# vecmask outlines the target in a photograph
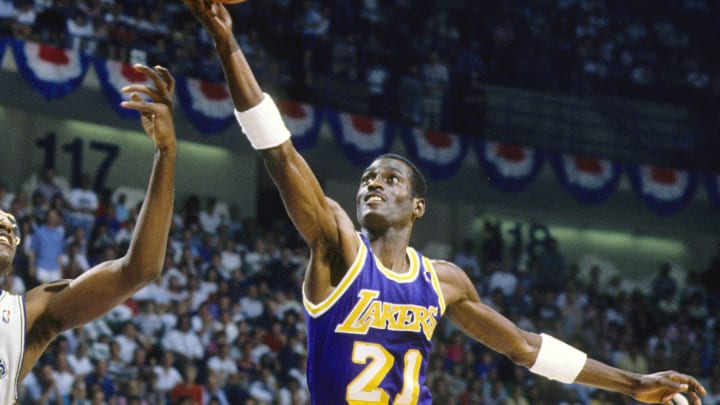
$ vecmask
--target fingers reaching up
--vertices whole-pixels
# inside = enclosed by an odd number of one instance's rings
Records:
[[[174,148],[176,144],[175,132],[173,118],[173,94],[175,86],[175,81],[172,75],[166,68],[159,66],[152,68],[138,64],[133,66],[138,72],[142,72],[150,78],[154,85],[153,87],[142,84],[135,84],[124,87],[121,91],[130,94],[130,100],[121,102],[121,106],[138,111],[141,115],[142,127],[160,149]],[[147,96],[150,101],[143,100],[140,94]]]

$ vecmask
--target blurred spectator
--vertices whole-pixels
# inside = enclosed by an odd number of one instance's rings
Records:
[[[309,403],[309,397],[308,392],[302,389],[297,379],[293,377],[289,377],[284,385],[279,389],[277,397],[277,405],[305,405]]]
[[[52,371],[57,390],[61,397],[68,397],[71,393],[76,376],[72,371],[69,366],[66,352],[61,352],[56,355],[53,371]]]
[[[67,19],[67,31],[71,40],[71,48],[74,50],[81,50],[90,53],[94,53],[94,46],[90,39],[95,36],[95,31],[92,22],[84,12],[80,11],[75,11],[72,16],[72,18]]]
[[[180,362],[184,362],[185,360],[194,361],[201,359],[203,356],[203,345],[196,333],[192,331],[189,315],[181,315],[178,320],[177,329],[170,330],[163,338],[162,345],[165,350],[173,353]],[[170,388],[174,387],[174,383]]]
[[[21,1],[19,5],[12,15],[14,19],[11,26],[13,35],[22,39],[30,39],[31,31],[36,19],[36,12],[31,1],[29,0]]]
[[[669,303],[674,303],[676,292],[677,294],[677,282],[670,274],[671,268],[669,263],[664,263],[660,265],[657,275],[652,281],[652,293],[655,300],[659,302],[661,301]]]
[[[366,72],[366,83],[369,96],[368,99],[368,112],[371,117],[379,118],[386,115],[386,93],[385,82],[387,81],[389,73],[385,66],[381,64],[378,58],[373,58]]]
[[[157,378],[157,381],[154,386],[156,390],[163,393],[163,396],[168,395],[179,384],[184,380],[180,373],[174,365],[175,357],[173,352],[169,350],[164,350],[161,355],[159,364],[153,368],[154,373]]]
[[[352,80],[356,79],[358,75],[357,71],[358,67],[358,47],[355,33],[350,32],[343,37],[334,41],[332,46],[331,53],[332,65],[331,70],[334,75]]]
[[[422,105],[422,99],[424,91],[418,65],[412,64],[406,73],[401,78],[397,87],[397,114],[401,122],[413,126],[419,126],[423,121],[424,113]]]
[[[69,12],[69,6],[65,0],[53,0],[50,7],[44,9],[38,13],[33,26],[33,34],[38,36],[42,42],[56,46],[63,47],[67,45],[67,20]]]
[[[40,192],[46,201],[50,201],[57,195],[63,196],[63,191],[59,185],[58,185],[54,170],[54,169],[50,167],[46,167],[42,169],[40,176],[38,176],[37,183],[35,190]]]
[[[217,378],[217,382],[220,387],[224,387],[229,376],[238,372],[238,370],[234,360],[230,356],[230,346],[228,343],[224,343],[219,346],[219,350],[217,354],[209,358],[207,362],[207,367]]]
[[[64,245],[65,230],[62,224],[60,216],[56,210],[49,210],[45,224],[37,228],[34,234],[32,242],[32,253],[30,257],[30,268],[34,270],[35,276],[39,282],[43,283],[57,280],[61,278],[61,257],[63,253]]]
[[[105,400],[109,401],[114,398],[117,390],[116,384],[108,371],[106,359],[97,359],[95,363],[94,371],[89,374],[85,377],[85,385],[92,391],[97,389],[102,392]]]
[[[444,62],[440,60],[440,57],[437,51],[432,51],[427,62],[423,67],[424,105],[424,128],[433,129],[440,129],[442,124],[443,105],[445,93],[449,80],[449,75],[447,67]]]
[[[217,377],[213,373],[209,373],[207,377],[207,382],[205,385],[203,393],[203,405],[215,404],[220,405],[231,405],[227,397],[227,396],[218,383]]]
[[[90,235],[95,219],[95,212],[98,208],[98,197],[96,192],[91,189],[91,178],[86,173],[81,178],[79,186],[71,189],[67,196],[67,200],[72,210],[68,217],[68,222],[72,228],[79,226],[83,228],[85,235]]]
[[[172,403],[178,403],[182,397],[187,397],[191,399],[193,405],[198,405],[203,404],[203,387],[196,382],[197,374],[197,370],[195,366],[191,365],[186,365],[183,380],[174,387],[170,396]]]

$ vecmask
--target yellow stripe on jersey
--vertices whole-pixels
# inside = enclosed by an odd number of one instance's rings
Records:
[[[383,274],[391,280],[402,283],[406,283],[414,281],[419,273],[419,260],[416,252],[411,248],[407,248],[406,253],[408,257],[410,264],[408,272],[404,273],[397,273],[385,267],[377,257],[373,255],[374,259],[376,262],[377,266]]]
[[[431,275],[432,280],[432,284],[437,294],[439,302],[440,312],[441,316],[445,313],[445,301],[441,289],[439,279],[433,265],[432,266],[431,260],[426,257],[423,257],[423,262],[426,269]]]
[[[334,303],[341,297],[360,272],[367,258],[368,251],[363,241],[358,234],[360,241],[357,255],[353,263],[338,285],[328,297],[318,304],[314,304],[308,300],[305,294],[304,285],[302,289],[303,297],[303,303],[309,314],[313,317],[318,317],[331,308]]]

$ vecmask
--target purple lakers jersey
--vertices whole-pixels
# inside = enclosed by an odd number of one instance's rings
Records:
[[[411,248],[406,249],[411,271],[403,274],[397,274],[384,267],[372,252],[366,236],[360,235],[362,241],[354,262],[333,293],[322,302],[313,304],[304,298],[307,322],[308,349],[307,372],[312,404],[316,405],[363,404],[379,404],[410,405],[431,403],[431,393],[425,385],[427,361],[432,347],[431,338],[445,308],[437,276],[429,260]]]

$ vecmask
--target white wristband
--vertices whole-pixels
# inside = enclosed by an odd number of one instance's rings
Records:
[[[250,109],[241,112],[237,110],[234,111],[237,120],[254,149],[259,150],[267,149],[278,146],[291,137],[290,131],[286,128],[279,111],[271,97],[267,93],[263,93],[264,97],[260,103]]]
[[[534,365],[529,370],[533,373],[568,384],[573,382],[583,369],[587,359],[587,354],[549,335],[543,333],[541,336],[542,340],[540,349]]]

